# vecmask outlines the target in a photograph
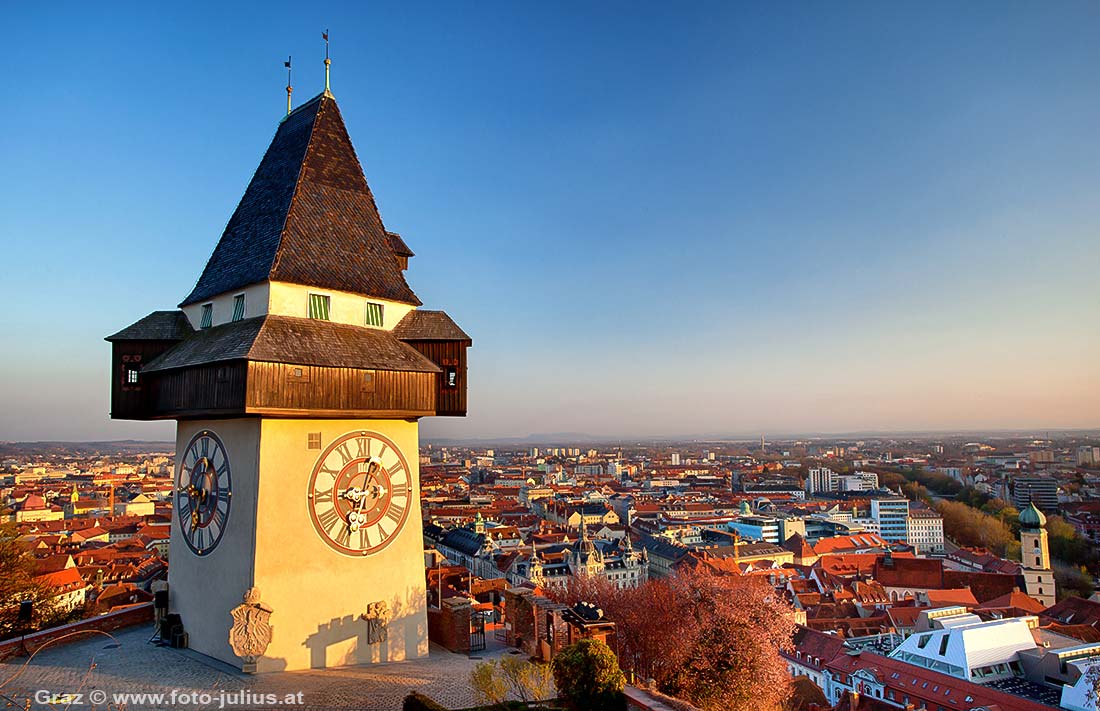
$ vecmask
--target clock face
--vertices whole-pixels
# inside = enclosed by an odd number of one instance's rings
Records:
[[[202,430],[194,436],[181,456],[175,494],[176,516],[184,539],[192,551],[199,556],[207,555],[214,550],[220,541],[228,523],[232,497],[230,462],[224,446],[216,434],[209,430]]]
[[[341,435],[323,451],[312,471],[307,488],[308,508],[314,528],[325,542],[336,551],[348,555],[363,556],[379,551],[390,543],[405,523],[410,507],[411,472],[402,453],[392,441],[376,432],[357,431]]]

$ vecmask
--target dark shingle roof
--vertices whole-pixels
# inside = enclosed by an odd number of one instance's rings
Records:
[[[417,309],[408,313],[397,325],[393,331],[394,335],[401,340],[458,340],[471,342],[470,338],[444,311],[434,311]]]
[[[681,560],[691,552],[687,547],[674,543],[667,539],[660,537],[648,535],[643,535],[640,541],[640,546],[653,555],[676,562]]]
[[[415,255],[404,241],[400,234],[387,231],[387,235],[391,245],[396,255],[404,257],[413,257]]]
[[[143,369],[147,372],[194,366],[206,363],[243,359],[254,361],[305,365],[419,372],[439,372],[439,367],[414,349],[395,338],[390,332],[317,320],[273,315],[267,315],[201,330],[152,361]]]
[[[485,546],[485,538],[484,534],[479,534],[469,529],[460,527],[449,530],[440,543],[442,545],[472,556],[477,554]]]
[[[177,309],[172,311],[155,311],[104,340],[110,341],[141,340],[181,340],[194,332],[185,314]]]
[[[421,304],[408,286],[334,99],[324,93],[293,111],[281,124],[191,294],[180,305],[199,302],[225,292],[268,279],[356,293],[417,305]]]

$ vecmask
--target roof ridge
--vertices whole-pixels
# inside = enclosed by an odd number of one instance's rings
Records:
[[[279,239],[275,247],[273,261],[269,270],[269,275],[275,273],[281,260],[283,243],[290,218],[295,208],[298,196],[302,186],[302,180],[306,164],[313,142],[318,122],[324,109],[324,99],[327,95],[323,93],[298,108],[303,108],[314,101],[318,101],[318,107],[310,127],[310,136],[303,153],[297,177],[294,182],[294,188],[289,205],[284,215],[283,224],[279,232]]]

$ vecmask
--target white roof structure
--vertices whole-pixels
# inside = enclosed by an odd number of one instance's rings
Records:
[[[1037,617],[1024,617],[985,621],[972,614],[966,613],[934,619],[934,629],[913,634],[891,653],[889,657],[978,683],[983,683],[1020,674],[1019,652],[1037,648],[1031,630],[1037,623]]]
[[[1100,663],[1100,659],[1094,657],[1066,662],[1077,669],[1080,675],[1074,684],[1065,684],[1062,688],[1060,707],[1069,711],[1097,711],[1097,693],[1095,687],[1095,680],[1091,673]]]

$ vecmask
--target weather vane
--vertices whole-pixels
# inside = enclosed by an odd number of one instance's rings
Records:
[[[325,92],[330,93],[330,69],[331,61],[329,57],[329,31],[327,28],[322,34],[323,39],[325,42],[326,54],[324,62],[325,68]]]
[[[288,75],[286,90],[287,94],[287,115],[291,114],[291,105],[292,107],[291,98],[292,93],[291,76],[291,56],[288,56],[288,60],[284,64],[285,68],[287,69]]]

